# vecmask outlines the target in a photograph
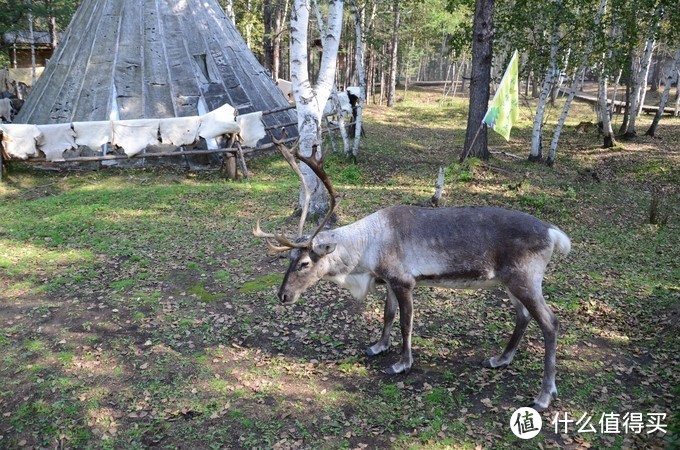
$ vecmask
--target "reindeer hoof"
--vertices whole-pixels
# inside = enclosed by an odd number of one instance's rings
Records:
[[[367,356],[371,357],[376,356],[387,351],[389,349],[387,348],[382,348],[378,347],[377,349],[372,346],[373,347],[369,347],[366,351]]]
[[[544,411],[548,409],[551,403],[551,401],[557,399],[557,391],[553,391],[550,395],[550,399],[549,397],[544,404],[536,399],[533,402],[532,400],[531,404],[527,406],[530,407],[534,409],[539,412],[540,412]]]
[[[403,363],[397,363],[384,370],[384,374],[385,373],[389,375],[394,375],[404,373],[402,374],[407,374],[410,372],[411,368],[410,366],[406,367]]]
[[[498,369],[507,367],[509,365],[508,363],[498,364],[495,363],[495,358],[491,357],[489,358],[488,358],[482,362],[482,366],[485,368]]]
[[[533,408],[535,410],[539,412],[542,412],[548,409],[549,405],[541,405],[538,403],[534,401],[532,401],[527,407]]]

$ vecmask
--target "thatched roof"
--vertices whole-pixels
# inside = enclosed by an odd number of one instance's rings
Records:
[[[107,120],[196,116],[213,110],[226,103],[236,108],[240,114],[277,109],[289,105],[286,99],[248,48],[236,29],[215,0],[84,0],[75,15],[60,46],[34,87],[15,123],[43,124]],[[286,111],[264,116],[265,127],[295,122],[294,111]]]

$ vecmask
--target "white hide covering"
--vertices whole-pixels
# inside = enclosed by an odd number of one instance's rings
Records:
[[[60,161],[64,161],[63,154],[65,151],[77,146],[75,139],[76,134],[70,123],[64,123],[60,124],[36,125],[41,133],[37,140],[39,148],[45,155],[46,160],[51,162]]]
[[[278,78],[276,82],[277,86],[279,89],[289,101],[294,103],[294,98],[292,84],[291,82],[283,79]]]
[[[253,147],[266,135],[261,112],[246,114],[236,117],[236,111],[232,106],[225,104],[219,108],[201,116],[193,116],[176,118],[82,122],[42,125],[18,124],[0,124],[0,128],[3,132],[3,144],[8,155],[13,158],[24,159],[37,155],[37,144],[45,155],[47,161],[64,161],[63,154],[66,150],[79,146],[87,146],[95,151],[108,142],[123,148],[128,157],[140,152],[149,145],[159,144],[159,135],[162,143],[183,146],[195,143],[199,136],[209,140],[225,134],[239,133],[245,146]]]
[[[357,97],[360,97],[361,92],[361,88],[358,86],[348,86],[350,87],[346,87],[345,91],[346,91],[353,95]]]
[[[264,125],[262,121],[262,112],[256,112],[237,116],[236,121],[240,129],[239,133],[243,141],[243,144],[248,147],[255,147],[258,141],[266,136]]]
[[[235,121],[236,111],[232,106],[226,104],[202,116],[198,134],[205,139],[215,138],[222,135],[235,133],[239,132],[239,128],[237,122]]]
[[[352,113],[352,108],[346,91],[337,92],[337,99],[339,103],[339,110],[337,109],[336,104],[333,98],[333,93],[327,101],[323,113],[325,116],[334,115],[341,115],[348,118]]]
[[[75,143],[78,145],[86,146],[92,149],[98,149],[103,145],[112,142],[113,138],[113,131],[111,121],[95,121],[91,122],[75,122],[72,124],[76,135]]]
[[[36,125],[26,124],[0,124],[0,129],[3,133],[3,144],[6,151],[10,156],[20,159],[26,159],[35,155],[37,151],[36,146],[36,139],[41,135],[40,131]]]
[[[132,156],[140,152],[149,145],[158,144],[158,132],[160,124],[160,119],[139,119],[135,120],[113,121],[113,144],[123,148],[125,152],[128,156]]]
[[[0,99],[0,119],[5,118],[3,119],[10,122],[12,118],[11,115],[12,108],[11,104],[11,100],[7,98],[4,98]]]
[[[201,118],[197,116],[191,116],[187,117],[172,118],[161,120],[160,125],[160,133],[161,139],[164,144],[171,144],[177,146],[181,146],[193,144],[198,138],[198,132],[201,122]]]

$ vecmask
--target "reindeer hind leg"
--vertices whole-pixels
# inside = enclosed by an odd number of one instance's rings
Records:
[[[524,306],[521,301],[508,290],[507,291],[509,296],[515,309],[516,315],[516,322],[514,330],[508,343],[505,349],[501,355],[497,357],[491,357],[485,360],[482,365],[487,368],[503,368],[508,366],[512,361],[517,348],[524,334],[527,327],[531,320],[531,316],[529,312]]]
[[[556,317],[543,298],[541,286],[542,278],[542,273],[540,277],[534,277],[533,282],[508,286],[508,290],[519,300],[537,322],[543,334],[545,350],[544,369],[541,391],[530,406],[539,411],[547,409],[553,399],[557,397],[557,390],[555,381],[556,373],[556,348],[559,323]]]

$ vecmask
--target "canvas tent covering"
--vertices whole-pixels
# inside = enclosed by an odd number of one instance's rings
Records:
[[[155,126],[161,133],[165,130],[184,143],[193,132],[209,140],[201,131],[216,125],[205,123],[210,116],[227,129],[236,122],[231,105],[240,117],[250,113],[283,109],[290,104],[250,51],[236,29],[215,0],[85,0],[75,14],[60,46],[31,92],[14,123],[40,125],[41,136],[35,136],[37,145],[46,139],[44,134],[48,124],[72,124],[72,130],[101,130],[102,136],[82,136],[91,142],[106,141],[108,134],[115,144],[117,132],[138,132],[152,143]],[[264,126],[271,129],[296,122],[294,111],[287,110],[261,116]],[[61,138],[69,139],[70,133],[63,127],[54,127]],[[249,143],[261,145],[267,141],[266,137]],[[289,136],[298,134],[290,125],[287,131]],[[240,124],[257,122],[252,120],[241,120]]]

